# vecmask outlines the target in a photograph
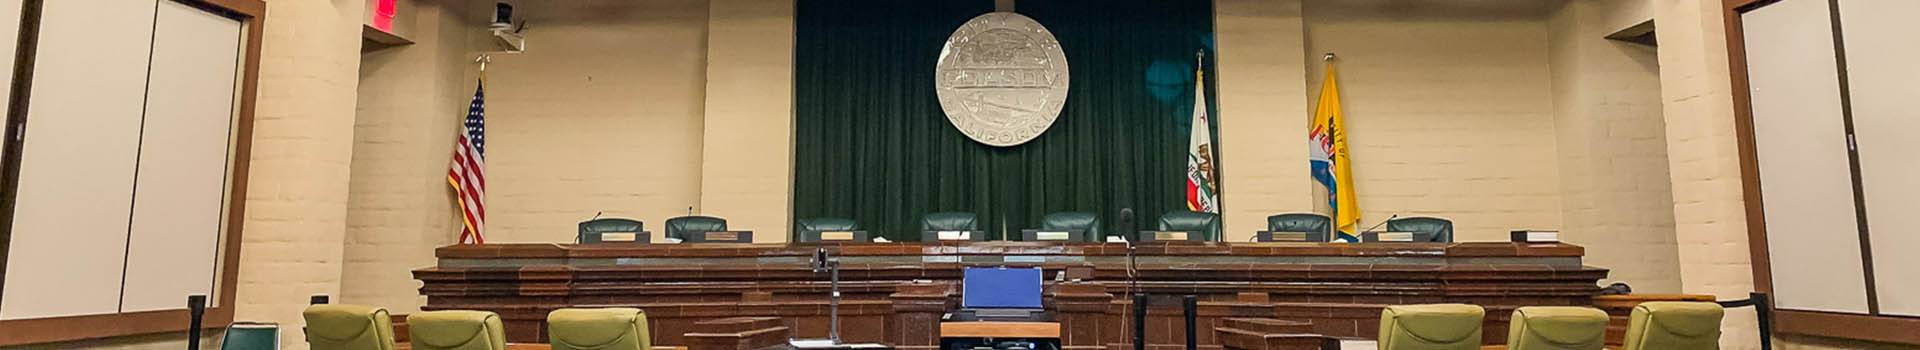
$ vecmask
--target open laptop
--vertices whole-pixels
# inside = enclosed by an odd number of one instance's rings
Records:
[[[1042,305],[1042,269],[1035,267],[988,267],[984,268],[966,268],[963,272],[963,290],[961,310],[955,314],[955,321],[992,321],[1029,322],[1044,321],[1045,317]]]

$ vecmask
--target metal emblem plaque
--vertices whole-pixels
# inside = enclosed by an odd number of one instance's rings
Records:
[[[941,51],[936,70],[936,90],[942,109],[953,126],[971,139],[984,144],[1001,147],[1015,146],[1032,140],[1048,129],[1057,119],[1067,97],[1069,82],[1068,63],[1060,45],[1050,31],[1029,17],[1009,12],[994,12],[973,18],[955,30]]]

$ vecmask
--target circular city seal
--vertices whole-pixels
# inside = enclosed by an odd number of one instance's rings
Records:
[[[1060,45],[1050,31],[1029,17],[1009,12],[994,12],[973,18],[955,30],[941,51],[936,69],[936,91],[943,111],[955,128],[977,142],[998,147],[1016,146],[1032,140],[1048,129],[1057,119],[1067,97],[1069,82],[1068,63]]]

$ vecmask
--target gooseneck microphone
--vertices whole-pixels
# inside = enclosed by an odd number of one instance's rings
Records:
[[[1355,233],[1362,233],[1372,231],[1380,227],[1397,218],[1399,214],[1395,213],[1388,218],[1380,222],[1373,226],[1361,231]]]
[[[1123,230],[1122,237],[1128,240],[1130,243],[1138,240],[1138,231],[1133,227],[1132,223],[1134,216],[1133,210],[1129,207],[1120,209],[1117,220],[1119,224],[1119,229]]]

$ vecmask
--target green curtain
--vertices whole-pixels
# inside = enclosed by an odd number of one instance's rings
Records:
[[[993,11],[993,1],[798,0],[796,15],[794,217],[842,217],[856,220],[869,231],[893,241],[918,241],[920,219],[927,213],[946,211],[975,212],[992,237],[1038,227],[1041,216],[1058,211],[1084,211],[1098,214],[1109,233],[1151,227],[1161,213],[1185,210],[1186,149],[1191,129],[1195,53],[1205,51],[1209,111],[1217,140],[1219,120],[1214,95],[1211,1],[1090,0],[1019,0],[1015,9],[1052,30],[1064,49],[1071,71],[1070,91],[1060,117],[1045,133],[1029,143],[1003,148],[975,143],[950,125],[938,103],[933,82],[937,55],[952,31],[970,18]],[[1135,209],[1135,227],[1120,227],[1116,215],[1121,208]],[[1216,173],[1227,170],[1216,162]]]

